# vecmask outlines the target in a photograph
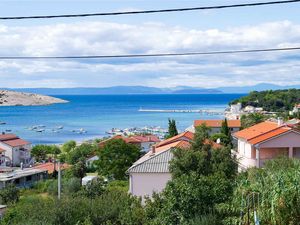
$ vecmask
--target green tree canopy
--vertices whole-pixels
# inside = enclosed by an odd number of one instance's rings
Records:
[[[163,224],[189,224],[188,221],[198,218],[209,213],[214,210],[217,204],[227,201],[231,195],[233,188],[233,182],[237,172],[237,165],[235,161],[231,156],[230,148],[213,149],[212,145],[205,141],[209,136],[209,129],[205,124],[196,128],[196,131],[191,149],[177,149],[173,151],[174,157],[170,164],[170,168],[172,175],[172,179],[168,184],[166,188],[161,195],[155,197],[153,202],[146,206],[146,212],[151,212],[151,217],[155,218],[153,224],[159,224],[159,220]],[[157,210],[154,210],[153,204],[156,204]]]
[[[20,196],[19,190],[16,186],[12,184],[8,184],[7,186],[0,190],[0,194],[1,204],[4,204],[15,203],[19,200],[19,196]]]
[[[73,140],[71,140],[63,144],[62,149],[62,151],[67,153],[74,149],[76,146],[76,142]]]
[[[265,121],[268,117],[265,116],[265,115],[258,113],[253,113],[246,115],[242,115],[241,120],[241,125],[243,129],[250,127],[261,122]]]
[[[166,138],[170,138],[175,136],[178,135],[178,129],[177,131],[176,121],[173,119],[168,119],[168,134]]]
[[[118,139],[110,140],[105,144],[103,148],[100,149],[98,154],[99,158],[98,163],[97,161],[98,169],[99,173],[104,176],[118,180],[122,180],[127,178],[126,173],[127,169],[141,156],[141,150],[135,145],[126,143],[124,140]]]
[[[49,145],[36,145],[32,148],[31,153],[31,157],[32,155],[35,159],[35,160],[39,162],[46,159],[47,158],[47,154],[51,154],[52,150],[52,147]]]

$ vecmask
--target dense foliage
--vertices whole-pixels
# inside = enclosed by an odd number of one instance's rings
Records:
[[[39,162],[45,160],[49,158],[48,155],[52,155],[55,159],[57,155],[61,153],[61,152],[60,148],[55,145],[36,145],[32,148],[31,153],[31,157],[32,155],[35,159],[35,160]]]
[[[242,129],[244,129],[250,127],[254,125],[262,122],[266,120],[267,118],[268,120],[268,117],[262,114],[258,113],[253,113],[246,115],[242,115],[241,119],[241,123]]]
[[[243,107],[250,105],[256,107],[263,107],[264,110],[269,111],[276,112],[280,112],[284,111],[291,110],[293,109],[294,105],[300,102],[300,89],[288,89],[286,90],[271,90],[258,92],[256,91],[250,92],[250,94],[246,96],[242,97],[231,102],[230,104],[235,104],[239,102],[241,103]]]
[[[97,162],[98,170],[101,175],[109,178],[110,179],[123,180],[127,178],[126,172],[129,167],[141,156],[141,152],[140,148],[135,145],[126,143],[123,139],[113,139],[106,142],[104,146],[100,149],[98,153],[99,159]]]
[[[19,199],[20,194],[18,189],[12,184],[8,184],[7,186],[0,190],[0,196],[1,204],[5,204],[16,203]]]
[[[226,220],[227,224],[244,224],[248,216],[247,211],[249,207],[249,215],[251,222],[254,221],[254,211],[262,224],[271,225],[295,225],[299,224],[300,218],[300,161],[297,159],[292,159],[282,158],[280,159],[272,160],[267,163],[264,169],[254,168],[240,175],[237,184],[231,203],[227,207],[224,205],[219,208],[227,209],[228,214]],[[242,219],[241,215],[245,215]]]
[[[168,184],[166,188],[161,195],[156,195],[153,201],[149,200],[146,209],[147,214],[152,220],[151,224],[190,224],[190,221],[209,214],[214,209],[216,205],[227,201],[231,195],[233,190],[232,181],[234,180],[237,170],[235,161],[231,158],[230,149],[226,148],[217,149],[213,149],[211,144],[206,144],[205,140],[209,137],[208,132],[209,129],[204,125],[196,128],[195,138],[191,148],[187,150],[180,149],[174,150],[174,158],[171,162],[170,167],[173,179]]]
[[[167,134],[166,138],[170,138],[175,136],[178,135],[178,129],[177,131],[176,121],[173,119],[168,119],[168,136]]]

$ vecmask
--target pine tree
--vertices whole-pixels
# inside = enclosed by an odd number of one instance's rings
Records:
[[[222,135],[223,133],[225,137],[226,135],[226,140],[223,140],[223,144],[224,143],[228,146],[232,148],[231,133],[229,128],[228,125],[227,119],[225,118],[226,119],[222,122],[221,133]]]
[[[169,128],[168,129],[168,134],[170,134],[166,137],[169,138],[173,137],[177,135],[178,135],[178,131],[176,125],[176,121],[173,119],[168,119]]]

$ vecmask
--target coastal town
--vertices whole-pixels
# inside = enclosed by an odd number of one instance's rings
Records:
[[[217,0],[153,1],[115,0],[104,1],[84,0],[22,0],[4,1],[0,2],[0,225],[300,225],[300,33],[299,0]]]
[[[1,162],[0,169],[0,193],[5,190],[14,192],[26,196],[26,192],[36,192],[41,185],[51,185],[40,193],[49,193],[49,188],[54,190],[56,197],[68,195],[64,190],[70,181],[77,183],[77,189],[86,191],[92,188],[98,189],[104,188],[111,183],[123,181],[122,188],[128,195],[141,200],[141,207],[148,207],[149,202],[155,203],[157,194],[163,196],[174,179],[174,162],[180,160],[179,153],[200,151],[219,152],[227,153],[227,163],[231,162],[236,171],[234,176],[245,173],[253,168],[261,169],[274,160],[280,160],[283,156],[290,160],[298,160],[300,156],[300,134],[299,130],[300,120],[295,116],[298,112],[298,102],[287,112],[288,118],[279,117],[277,113],[266,112],[262,107],[254,107],[248,104],[243,107],[241,102],[230,106],[224,113],[224,119],[200,119],[201,116],[182,132],[178,132],[175,120],[169,119],[169,129],[165,130],[161,128],[128,129],[122,130],[115,128],[108,132],[110,136],[103,138],[99,137],[93,141],[78,143],[71,141],[61,145],[49,145],[33,144],[12,133],[1,132],[0,139]],[[6,214],[19,201],[14,197],[7,199],[1,207],[1,216],[5,218]],[[250,125],[244,122],[253,115],[260,116],[261,120],[254,120]],[[197,142],[200,148],[201,150],[195,150]]]

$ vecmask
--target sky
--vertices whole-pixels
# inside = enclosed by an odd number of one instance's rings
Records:
[[[300,47],[300,3],[242,8],[157,14],[111,16],[103,17],[75,18],[65,18],[42,20],[30,20],[8,21],[0,20],[0,56],[53,56],[88,55],[137,54],[164,53],[199,52],[248,49],[294,47]],[[281,85],[291,85],[300,84],[300,50],[290,52],[282,52],[224,55],[172,57],[164,58],[65,60],[0,60],[0,87],[9,88],[25,88],[48,87],[52,88],[75,87],[104,87],[122,85],[126,86],[139,85],[157,87],[189,86],[207,88],[254,85],[260,83],[271,83]],[[135,10],[142,10],[219,5],[263,1],[267,0],[248,1],[236,0],[203,0],[199,1],[154,0],[150,1],[142,0],[129,1],[124,0],[23,0],[0,0],[0,16],[11,16],[48,15],[84,13],[109,12]]]

